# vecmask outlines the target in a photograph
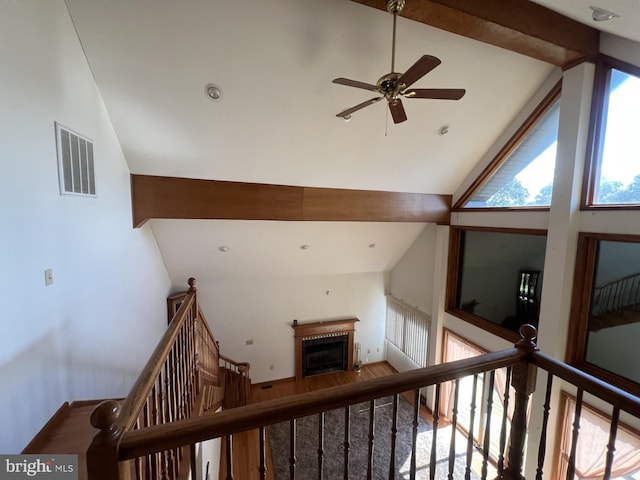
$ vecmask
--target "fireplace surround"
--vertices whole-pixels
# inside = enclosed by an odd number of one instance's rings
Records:
[[[356,318],[342,319],[298,324],[296,321],[292,327],[295,333],[295,365],[296,379],[300,380],[308,376],[336,371],[349,370],[353,369],[353,360],[355,322],[360,321]]]

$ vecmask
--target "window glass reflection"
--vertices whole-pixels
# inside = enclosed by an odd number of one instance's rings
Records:
[[[546,241],[546,236],[538,235],[468,230],[463,232],[461,255],[460,285],[457,296],[457,307],[517,333],[521,324],[530,323],[537,326],[538,320]]]
[[[609,241],[599,241],[594,282],[591,297],[590,313],[588,325],[588,333],[585,360],[594,365],[640,383],[640,354],[637,347],[640,336],[640,243]]]

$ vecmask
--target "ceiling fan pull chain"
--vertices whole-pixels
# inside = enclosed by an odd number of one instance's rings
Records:
[[[385,109],[385,137],[389,136],[388,135],[388,125],[389,113],[388,109]]]

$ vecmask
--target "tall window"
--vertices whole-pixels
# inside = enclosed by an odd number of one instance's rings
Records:
[[[453,207],[466,209],[487,208],[538,207],[548,207],[551,202],[552,185],[554,176],[559,116],[560,83],[554,88],[509,141],[471,187]]]
[[[607,451],[611,426],[611,417],[584,403],[581,406],[579,425],[579,433],[575,450],[575,472],[574,479],[579,480],[589,480],[603,477],[605,471]],[[632,480],[640,478],[640,437],[637,432],[624,425],[619,424],[616,434],[614,457],[610,479],[615,480]],[[558,467],[553,478],[560,480],[567,478],[566,474],[569,463],[569,456],[572,449],[572,441],[573,427],[576,417],[575,412],[576,400],[563,391],[562,404],[563,409],[560,442]]]
[[[512,341],[519,340],[518,330],[522,324],[532,324],[537,327],[538,320],[546,245],[546,237],[542,231],[452,229],[450,248],[450,264],[447,291],[447,311],[486,330]]]
[[[386,329],[385,337],[387,341],[395,346],[415,363],[420,367],[426,367],[428,343],[428,334],[430,327],[431,316],[416,308],[410,306],[390,295],[387,296]]]
[[[588,183],[586,204],[598,206],[619,206],[640,205],[640,135],[638,135],[638,124],[640,124],[640,69],[609,58],[602,58],[597,67],[594,94],[590,157],[586,179]]]
[[[635,394],[640,394],[640,354],[637,347],[637,340],[640,336],[640,236],[588,233],[581,233],[579,237],[572,304],[570,329],[573,334],[568,337],[567,352],[567,362],[577,367]]]
[[[505,455],[514,408],[515,390],[510,385],[507,397],[510,398],[506,415],[504,411],[505,388],[508,381],[507,370],[503,368],[495,371],[493,380],[490,374],[480,373],[476,377],[470,376],[459,379],[459,386],[457,412],[457,426],[466,436],[473,435],[475,444],[481,446],[487,441],[489,448],[489,455],[492,461],[497,462]],[[488,353],[486,350],[444,328],[444,334],[443,363],[470,358]],[[455,382],[446,382],[442,387],[439,409],[443,417],[450,421],[453,415],[455,392]],[[491,414],[487,431],[486,419],[488,414],[488,403],[491,398]],[[475,406],[473,426],[471,424],[471,406],[472,400]],[[475,382],[475,399],[473,395],[474,389]]]

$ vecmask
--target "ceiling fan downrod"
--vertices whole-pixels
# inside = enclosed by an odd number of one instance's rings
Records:
[[[396,34],[397,14],[404,8],[405,4],[405,0],[388,0],[386,8],[389,13],[393,14],[393,23],[392,46],[391,71],[393,73],[395,70],[395,61],[396,39]]]

